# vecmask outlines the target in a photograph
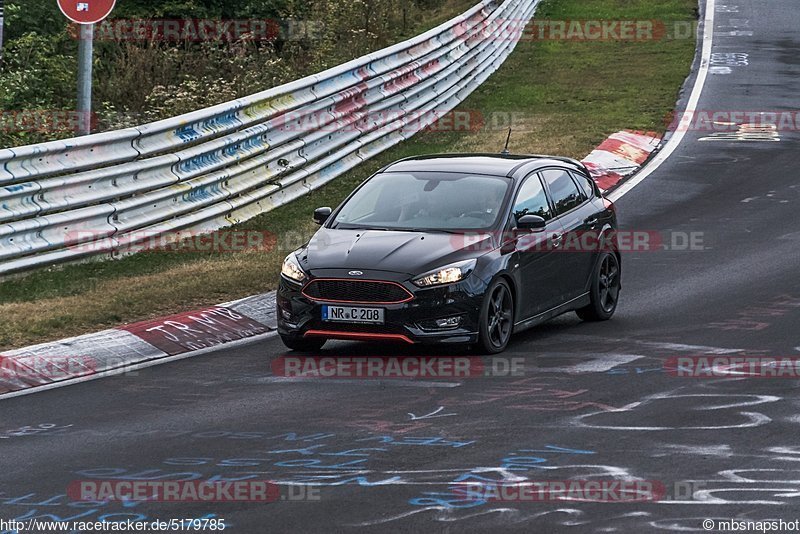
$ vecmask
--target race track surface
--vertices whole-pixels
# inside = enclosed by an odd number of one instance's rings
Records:
[[[690,130],[677,150],[659,169],[617,202],[622,229],[700,238],[704,249],[631,252],[624,254],[622,302],[613,321],[599,324],[581,323],[573,313],[516,336],[503,358],[524,361],[522,376],[432,380],[284,379],[272,375],[271,362],[287,352],[277,338],[100,380],[3,401],[0,435],[0,514],[1,518],[116,519],[224,518],[231,532],[453,531],[598,532],[702,532],[702,519],[800,519],[800,381],[788,378],[691,378],[672,376],[664,365],[672,357],[709,355],[800,356],[800,244],[798,131],[789,128],[752,139]],[[712,66],[698,109],[713,111],[792,110],[800,93],[800,14],[796,0],[734,0],[717,5]],[[285,498],[311,482],[318,493],[303,501],[203,503],[71,503],[64,495],[71,481],[92,479],[206,479],[216,476],[277,481]],[[464,498],[458,483],[524,480],[605,479],[659,481],[667,494],[658,502],[489,502]],[[330,342],[324,354],[350,356],[455,354],[421,348]],[[42,430],[35,433],[8,433],[25,425]]]

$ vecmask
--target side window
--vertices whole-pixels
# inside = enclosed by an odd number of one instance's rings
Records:
[[[550,169],[541,172],[546,181],[552,197],[556,212],[559,215],[568,211],[580,205],[583,201],[583,196],[570,176],[568,171],[560,169]]]
[[[547,220],[553,217],[547,200],[547,196],[541,181],[537,174],[533,174],[527,178],[521,187],[518,193],[513,207],[512,212],[516,219],[526,215],[537,215]]]
[[[596,197],[596,192],[594,186],[593,181],[589,178],[580,173],[572,172],[576,182],[577,182],[585,194],[586,198],[592,198]]]

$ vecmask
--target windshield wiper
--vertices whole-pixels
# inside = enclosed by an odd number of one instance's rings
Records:
[[[415,228],[411,229],[403,229],[403,231],[419,232],[430,233],[438,233],[457,234],[462,232],[458,230],[435,229],[424,228]]]

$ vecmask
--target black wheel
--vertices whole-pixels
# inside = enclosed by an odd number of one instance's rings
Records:
[[[513,330],[514,312],[514,303],[509,285],[501,278],[492,283],[487,291],[482,304],[480,316],[479,347],[484,353],[495,354],[503,351],[508,344]]]
[[[280,337],[285,346],[292,350],[300,352],[311,352],[320,350],[327,340],[323,338],[314,337],[310,338],[305,338],[281,336]]]
[[[591,301],[589,305],[576,311],[577,315],[585,321],[602,321],[610,319],[616,310],[621,286],[621,272],[619,259],[614,252],[603,252],[598,262],[592,278],[590,293]]]

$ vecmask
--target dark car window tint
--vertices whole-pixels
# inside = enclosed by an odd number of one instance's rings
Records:
[[[583,175],[582,174],[573,172],[573,175],[585,194],[586,198],[595,198],[596,194],[593,183],[590,179]]]
[[[537,215],[547,220],[551,219],[552,215],[542,183],[537,175],[531,175],[523,184],[520,189],[513,207],[513,214],[518,219],[525,215]]]
[[[582,195],[566,170],[554,169],[542,171],[542,174],[548,185],[556,210],[556,214],[561,214],[566,212],[581,204],[584,200]]]
[[[497,223],[511,181],[504,177],[444,172],[387,172],[374,176],[360,188],[341,208],[333,220],[335,225],[342,228],[411,229],[424,231],[443,230],[488,229]]]

